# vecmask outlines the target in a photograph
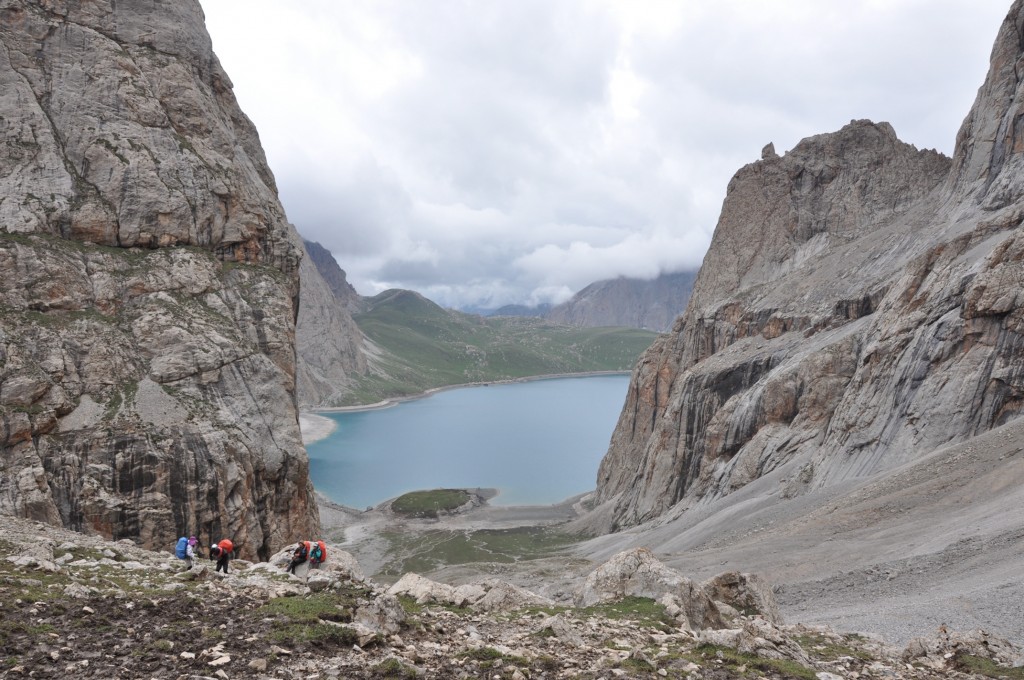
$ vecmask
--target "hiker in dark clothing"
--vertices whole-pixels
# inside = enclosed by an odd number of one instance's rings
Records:
[[[299,541],[294,551],[286,571],[290,573],[294,574],[296,568],[307,560],[309,554],[310,544],[308,541]]]
[[[219,543],[211,546],[210,553],[210,559],[217,559],[215,572],[223,571],[226,575],[228,572],[228,563],[232,556],[234,549],[234,545],[230,539],[222,539]]]

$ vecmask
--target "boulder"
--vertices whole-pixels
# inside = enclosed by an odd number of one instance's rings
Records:
[[[716,603],[723,603],[746,616],[758,615],[775,624],[782,624],[782,619],[776,599],[769,583],[757,575],[738,572],[726,572],[704,582],[700,588]]]
[[[453,604],[458,600],[454,588],[447,584],[438,583],[414,573],[410,572],[405,575],[388,589],[387,594],[395,596],[404,595],[413,599],[420,604],[430,603]]]
[[[902,653],[902,658],[907,662],[924,659],[939,660],[947,660],[959,655],[968,655],[989,659],[1005,666],[1024,666],[1024,652],[1008,640],[991,634],[983,630],[975,630],[967,632],[950,631],[943,626],[930,635],[912,639]]]
[[[376,632],[390,635],[399,633],[406,620],[406,612],[396,596],[387,594],[383,594],[375,598],[368,604],[358,608],[354,617],[354,622]]]
[[[547,598],[515,585],[495,579],[488,579],[479,584],[487,590],[487,594],[472,605],[474,609],[482,611],[510,611],[532,606],[550,606],[554,603]]]
[[[680,611],[691,629],[721,628],[725,625],[715,604],[703,589],[677,571],[663,564],[647,548],[637,548],[619,553],[590,573],[575,599],[576,606],[585,607],[604,602],[615,601],[629,596],[642,597],[658,600],[668,593],[676,597],[672,602]]]

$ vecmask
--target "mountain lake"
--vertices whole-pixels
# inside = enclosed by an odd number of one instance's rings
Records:
[[[368,507],[410,491],[441,488],[496,488],[500,493],[489,502],[495,505],[547,505],[596,488],[597,471],[625,400],[630,376],[619,374],[543,379],[449,389],[385,408],[339,412],[317,412],[336,421],[336,430],[326,438],[307,445],[314,488],[334,502],[356,508]]]

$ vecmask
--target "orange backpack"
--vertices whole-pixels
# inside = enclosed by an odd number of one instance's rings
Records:
[[[233,542],[229,539],[223,539],[218,543],[218,547],[222,550],[222,555],[229,555],[233,552],[234,548]]]

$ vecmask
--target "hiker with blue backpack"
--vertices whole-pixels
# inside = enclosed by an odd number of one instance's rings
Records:
[[[196,557],[195,548],[199,541],[194,535],[190,537],[180,537],[176,543],[175,554],[176,557],[186,562],[186,570],[190,570],[194,566]]]

